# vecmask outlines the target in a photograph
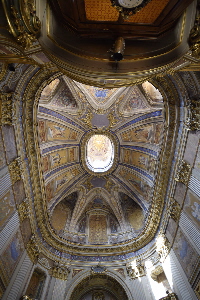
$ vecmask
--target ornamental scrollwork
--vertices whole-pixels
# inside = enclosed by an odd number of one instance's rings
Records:
[[[146,274],[146,268],[144,264],[144,263],[139,260],[138,260],[133,264],[128,263],[126,266],[127,273],[130,278],[133,279],[137,279],[139,277],[145,276]]]
[[[20,158],[17,158],[11,162],[8,167],[12,183],[14,184],[16,182],[21,179],[21,168],[20,163],[21,165]]]
[[[160,234],[159,235],[157,239],[156,246],[157,248],[157,252],[160,257],[160,261],[163,262],[169,253],[171,247],[169,242],[165,235],[162,233]]]
[[[175,178],[175,180],[182,183],[186,185],[188,184],[188,182],[190,175],[191,171],[191,167],[190,164],[183,160],[182,160],[179,166],[177,174]]]
[[[28,252],[29,257],[33,263],[36,263],[37,259],[38,261],[39,253],[39,248],[36,241],[35,235],[32,235],[31,239],[29,241],[26,246],[27,254]]]
[[[90,128],[92,128],[92,120],[93,116],[92,112],[88,112],[85,117],[86,118],[80,119]]]
[[[29,214],[29,207],[27,202],[23,201],[23,202],[19,204],[18,208],[18,212],[19,216],[21,222],[23,222],[24,219],[28,218]]]
[[[187,126],[189,130],[193,131],[200,130],[200,103],[199,99],[195,100],[193,99],[189,101],[188,108],[190,116],[187,118],[186,122],[186,126]]]
[[[12,93],[0,93],[0,100],[2,108],[1,111],[1,124],[13,125],[13,108],[12,97]]]
[[[168,291],[167,296],[161,298],[158,300],[178,300],[178,298],[176,294],[174,293],[169,293]]]
[[[172,201],[170,205],[170,217],[176,222],[178,222],[180,215],[181,209],[179,203],[173,199],[172,200]]]
[[[65,282],[68,278],[68,276],[70,272],[69,268],[67,268],[67,267],[63,265],[55,264],[51,271],[52,271],[52,276],[58,279],[65,280]]]
[[[19,5],[15,4],[14,4],[10,6],[9,5],[5,0],[3,3],[5,12],[6,12],[7,19],[10,29],[10,31],[21,45],[26,49],[30,48],[32,45],[37,39],[37,37],[40,31],[41,25],[41,23],[39,19],[36,15],[36,8],[34,2],[34,0],[20,0]]]
[[[107,128],[111,128],[115,126],[116,125],[118,121],[115,117],[113,113],[110,113],[107,117],[109,121],[109,127]]]

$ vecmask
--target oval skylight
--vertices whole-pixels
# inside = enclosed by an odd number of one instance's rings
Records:
[[[86,153],[85,151],[86,157],[86,162],[87,166],[91,171],[96,172],[105,172],[111,168],[113,164],[114,156],[114,147],[113,143],[108,136],[101,134],[93,134],[88,140],[86,144]]]

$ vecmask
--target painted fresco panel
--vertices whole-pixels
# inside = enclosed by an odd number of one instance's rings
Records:
[[[52,227],[57,231],[64,230],[65,228],[66,223],[69,212],[69,209],[63,203],[59,203],[55,208],[52,215],[51,220]]]
[[[156,160],[150,156],[146,154],[136,151],[128,149],[123,149],[123,156],[122,161],[123,163],[136,166],[142,169],[146,169],[148,171],[152,172],[155,170]]]
[[[14,270],[17,265],[24,250],[24,247],[20,231],[18,231],[13,238],[3,253],[1,257],[1,264],[4,268],[4,271],[9,279],[11,278]]]
[[[44,120],[39,120],[38,123],[38,131],[39,139],[40,143],[46,142],[47,140],[46,128],[46,124]]]
[[[50,201],[54,196],[57,192],[59,192],[62,187],[72,179],[81,173],[79,167],[75,166],[77,167],[71,168],[69,170],[63,173],[55,178],[46,185],[46,197],[47,201]]]
[[[150,82],[147,81],[143,83],[142,86],[144,90],[148,97],[150,97],[151,100],[155,102],[163,102],[163,98],[162,95],[159,90],[154,87]]]
[[[152,124],[141,127],[130,129],[120,134],[123,142],[137,142],[152,143],[159,144],[162,134],[163,128],[163,124],[161,123],[157,124]]]
[[[6,153],[6,155],[8,162],[9,163],[17,157],[17,152],[15,139],[14,128],[13,126],[5,125],[3,125],[2,128],[4,144]]]
[[[57,193],[63,186],[65,184],[80,173],[79,169],[76,166],[76,168],[69,170],[61,175],[57,177],[56,176],[55,183],[55,193]]]
[[[77,107],[77,105],[76,101],[73,96],[70,90],[67,86],[64,86],[64,87],[60,89],[58,93],[54,96],[50,104],[53,106],[62,107],[60,108],[76,109]]]
[[[89,243],[94,244],[103,244],[107,242],[108,240],[107,231],[107,227],[106,216],[102,215],[91,215],[89,219]]]
[[[123,108],[123,110],[127,113],[131,112],[135,112],[136,109],[143,109],[147,108],[146,100],[142,93],[140,91],[138,87],[135,86],[131,88],[131,91],[129,95],[128,100],[125,104]]]
[[[1,129],[0,130],[0,154],[1,152],[0,159],[0,169],[1,169],[6,165],[6,161],[5,152],[3,145],[3,139]]]
[[[4,194],[4,195],[0,197],[0,229],[2,229],[10,219],[14,213],[15,211],[15,206],[14,197],[11,189]]]
[[[184,210],[186,213],[197,227],[198,229],[200,226],[200,198],[194,193],[189,190],[188,191],[185,201],[184,206]]]
[[[121,134],[122,141],[125,142],[149,142],[152,140],[153,132],[153,124],[145,126],[144,125],[141,129],[140,127],[131,129],[126,131]]]
[[[131,173],[129,170],[125,169],[121,169],[119,172],[120,177],[124,178],[122,179],[129,182],[136,190],[139,194],[143,196],[144,200],[149,201],[151,194],[152,188],[144,181],[135,174]]]
[[[60,81],[60,80],[56,78],[57,79],[55,79],[49,84],[44,88],[41,94],[40,100],[44,100],[50,98],[48,97],[52,96],[53,93],[58,85]]]
[[[47,135],[48,141],[61,140],[66,140],[73,141],[77,140],[78,134],[79,133],[72,129],[54,122],[46,121],[46,127],[48,128],[47,131]]]
[[[91,97],[95,100],[97,100],[94,102],[104,103],[108,101],[109,99],[117,89],[116,88],[110,89],[101,88],[92,86],[87,86],[89,85],[82,84],[84,87],[88,92]]]
[[[48,171],[57,167],[63,165],[77,161],[77,149],[73,147],[71,147],[57,151],[51,153],[46,156],[42,157],[42,161],[43,169],[44,172]]]
[[[181,229],[179,227],[174,243],[173,248],[179,260],[179,261],[183,268],[188,278],[190,277],[193,271],[197,265],[199,258],[198,254],[189,242],[185,235],[183,233]]]

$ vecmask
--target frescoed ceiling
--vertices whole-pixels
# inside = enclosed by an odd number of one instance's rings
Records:
[[[45,86],[40,96],[39,105],[37,113],[40,160],[42,170],[46,204],[49,215],[49,223],[58,236],[68,242],[93,246],[97,244],[102,246],[129,242],[142,233],[148,220],[155,187],[155,178],[158,172],[158,163],[163,147],[164,106],[162,94],[150,82],[146,82],[142,85],[122,88],[106,89],[89,86],[71,80],[64,75],[54,79]],[[113,161],[110,169],[98,171],[108,156],[106,148],[110,140],[109,152],[113,146]],[[87,167],[87,144],[92,137],[95,141],[90,148],[90,160],[97,160],[98,169]]]

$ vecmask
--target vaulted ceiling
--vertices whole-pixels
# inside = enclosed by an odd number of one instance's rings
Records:
[[[30,231],[35,242],[40,248],[40,254],[54,260],[95,261],[114,261],[128,259],[151,248],[157,235],[164,229],[170,195],[170,189],[173,184],[171,178],[177,163],[177,149],[181,132],[179,125],[181,119],[179,107],[183,97],[184,89],[181,78],[166,75],[167,71],[172,70],[182,61],[182,55],[189,50],[188,37],[194,22],[194,1],[162,1],[153,0],[136,15],[124,21],[109,0],[99,1],[70,1],[66,7],[66,1],[39,1],[38,17],[41,21],[41,31],[32,50],[25,48],[21,59],[32,66],[23,65],[24,74],[16,89],[18,94],[16,109],[19,121],[17,125],[18,149],[26,171],[23,179],[25,183],[30,209]],[[101,138],[105,137],[110,141],[113,154],[112,167],[100,172],[90,168],[88,161],[99,155],[99,148],[107,155],[109,149]],[[123,37],[125,41],[124,60],[117,63],[111,58],[113,44],[118,37]],[[99,144],[88,148],[90,137],[101,137]],[[18,54],[17,48],[10,54],[22,55],[20,46]],[[28,229],[27,222],[22,225],[22,231]]]

